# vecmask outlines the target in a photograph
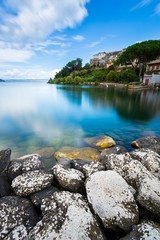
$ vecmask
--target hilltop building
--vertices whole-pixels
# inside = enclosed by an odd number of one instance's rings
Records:
[[[105,52],[101,52],[97,54],[96,54],[92,57],[94,58],[90,60],[90,65],[93,66],[93,65],[97,67],[104,67],[108,68],[109,66],[113,65],[113,64],[118,58],[125,50],[126,49],[124,49],[120,51],[108,52],[109,53]]]

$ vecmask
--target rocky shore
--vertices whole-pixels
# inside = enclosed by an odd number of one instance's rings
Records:
[[[68,240],[119,240],[160,240],[160,137],[149,137],[138,139],[132,143],[133,151],[127,152],[125,148],[120,146],[116,146],[114,140],[104,135],[101,139],[97,138],[87,138],[86,142],[92,146],[101,147],[101,151],[96,158],[86,159],[76,158],[75,152],[70,158],[63,152],[56,152],[57,163],[50,170],[46,171],[40,155],[38,154],[27,155],[17,159],[10,160],[11,150],[9,149],[0,151],[0,239],[9,240],[61,240],[59,239]]]

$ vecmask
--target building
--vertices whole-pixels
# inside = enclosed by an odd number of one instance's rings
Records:
[[[158,84],[156,83],[160,84],[160,59],[158,59],[153,61],[152,61],[147,64],[146,70],[147,72],[151,71],[152,72],[153,70],[153,73],[147,74],[144,75],[143,82],[145,85]]]
[[[108,68],[109,66],[113,65],[113,64],[118,58],[125,50],[126,49],[124,49],[120,51],[108,52],[109,53],[103,52],[99,53],[94,55],[93,57],[94,58],[90,60],[90,64],[91,66],[95,65],[97,67],[104,67]]]

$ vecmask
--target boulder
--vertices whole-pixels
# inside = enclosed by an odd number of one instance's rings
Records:
[[[160,217],[160,182],[157,178],[153,176],[154,177],[147,177],[142,180],[138,189],[137,200],[141,206],[142,205],[145,208],[159,217]]]
[[[19,196],[8,196],[0,199],[0,239],[4,239],[13,229],[23,224],[26,228],[27,232],[28,231],[37,223],[38,219],[38,217],[34,207],[31,202],[27,199],[18,197]]]
[[[65,168],[71,168],[72,166],[72,160],[70,158],[64,157],[60,157],[56,162],[56,164],[61,165]]]
[[[54,153],[55,151],[54,147],[46,147],[41,149],[35,152],[40,155],[42,159],[42,161],[45,165],[45,167],[49,169],[49,168],[53,166],[53,162],[55,162]]]
[[[4,239],[5,240],[29,240],[27,231],[26,227],[22,224],[23,225],[20,225],[14,228]]]
[[[36,170],[37,171],[32,171],[24,173],[23,174],[18,176],[12,181],[12,185],[11,185],[16,195],[23,196],[27,196],[31,194],[39,191],[51,186],[53,179],[53,175],[51,174],[46,173],[42,171]]]
[[[2,197],[7,196],[11,194],[11,188],[7,178],[3,176],[0,176],[0,197]]]
[[[21,174],[29,171],[40,170],[44,169],[44,166],[41,160],[41,156],[37,154],[32,154],[30,155],[26,155],[16,159],[12,160],[9,165],[8,170],[8,177],[11,179],[13,179],[19,175],[21,175]]]
[[[79,194],[75,194],[68,192],[62,191],[64,192],[56,192],[51,196],[49,198],[45,198],[42,202],[41,209],[42,209],[43,219],[39,222],[37,224],[30,232],[29,236],[30,240],[51,239],[57,240],[61,239],[70,240],[102,240],[106,239],[103,234],[91,212],[89,208],[86,200]]]
[[[108,156],[111,154],[118,154],[125,153],[127,152],[126,148],[125,148],[121,146],[115,146],[111,148],[108,148],[103,151],[102,152],[99,157],[101,163],[102,162],[104,164],[106,164],[107,159],[108,161]]]
[[[119,174],[114,171],[102,171],[94,173],[90,177],[86,182],[86,188],[87,196],[88,200],[92,207],[96,215],[98,215],[102,222],[105,228],[110,228],[116,231],[119,227],[125,231],[129,231],[132,225],[137,223],[139,218],[138,208],[134,199],[134,197],[130,190],[130,188],[126,182]]]
[[[98,159],[98,157],[99,153],[97,149],[87,147],[78,149],[79,148],[67,147],[62,147],[59,151],[55,153],[55,157],[57,161],[60,157],[67,157],[71,159],[84,159],[93,160],[97,161]]]
[[[90,165],[91,164],[94,162],[95,162],[95,161],[83,159],[75,159],[73,160],[72,161],[72,166],[73,168],[78,170],[79,171],[83,172],[83,166],[86,164]]]
[[[59,189],[55,187],[52,186],[48,188],[32,194],[31,193],[30,198],[33,204],[37,207],[38,207],[40,206],[43,199],[52,195],[54,194],[52,193],[59,191]]]
[[[11,150],[9,149],[4,150],[0,151],[0,176],[2,173],[3,175],[6,170],[9,164],[10,160]]]
[[[135,148],[147,148],[152,150],[159,154],[160,154],[160,137],[152,136],[148,136],[150,137],[145,137],[137,139],[137,140],[132,142],[131,145]]]
[[[83,172],[86,177],[87,178],[92,174],[99,171],[104,171],[105,169],[104,165],[100,164],[102,163],[96,162],[92,162],[91,164],[87,164],[83,165]]]
[[[122,240],[153,240],[159,240],[160,238],[160,225],[157,223],[150,221],[145,221],[137,225],[133,226],[132,230],[128,235],[123,238],[120,239]]]
[[[66,169],[62,167],[64,166],[59,165],[55,165],[53,168],[53,173],[55,178],[58,182],[61,188],[67,190],[68,190],[72,192],[78,192],[83,194],[85,193],[84,178],[84,174],[79,171],[75,169]]]
[[[108,148],[113,146],[117,144],[115,142],[111,137],[107,136],[101,136],[97,137],[85,138],[84,141],[88,144],[92,146],[104,148]]]
[[[153,151],[149,149],[139,149],[135,150],[131,152],[130,153],[130,154],[132,158],[137,160],[141,162],[153,175],[159,178],[160,178],[160,155]]]

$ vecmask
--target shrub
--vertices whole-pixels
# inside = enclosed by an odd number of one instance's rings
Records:
[[[66,77],[65,82],[67,84],[73,84],[73,78],[71,76],[67,76],[69,77]]]
[[[127,71],[123,70],[119,73],[119,81],[122,82],[127,82],[125,83],[134,82],[138,82],[139,80],[139,78],[133,70],[125,70]]]
[[[81,77],[77,76],[76,78],[75,76],[74,82],[77,86],[80,82],[81,83],[82,80]]]
[[[95,81],[95,86],[98,86],[98,81]]]
[[[106,77],[106,74],[104,70],[102,69],[103,70],[99,70],[95,71],[94,76],[94,80],[97,81],[104,81]]]
[[[115,71],[111,71],[107,74],[106,79],[110,82],[117,82],[118,80],[118,73],[115,72]]]

